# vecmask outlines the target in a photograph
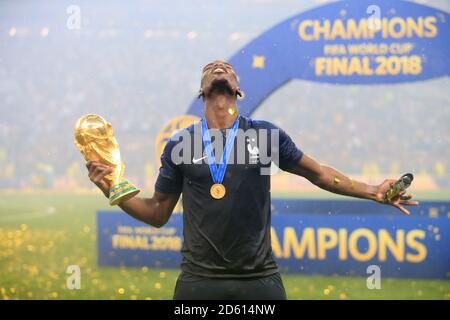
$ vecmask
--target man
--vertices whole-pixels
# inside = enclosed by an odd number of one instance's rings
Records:
[[[192,157],[192,161],[184,163],[174,158],[174,149],[178,147],[180,134],[174,136],[167,144],[161,157],[162,163],[152,199],[136,197],[120,203],[120,207],[132,217],[156,227],[161,227],[168,221],[181,193],[183,193],[184,242],[182,252],[181,272],[175,288],[174,299],[286,299],[285,290],[271,251],[270,226],[270,176],[262,173],[262,169],[270,167],[271,163],[258,162],[258,150],[265,146],[262,139],[244,139],[242,143],[247,144],[243,163],[239,163],[239,139],[235,138],[237,129],[245,131],[251,129],[270,132],[277,131],[279,138],[266,141],[271,154],[278,156],[274,161],[282,170],[304,177],[317,186],[330,192],[384,203],[384,194],[396,180],[386,180],[378,186],[372,186],[351,179],[331,167],[321,165],[309,156],[300,151],[285,132],[269,122],[257,121],[237,115],[237,96],[242,95],[235,72],[230,64],[222,61],[215,61],[204,66],[199,95],[204,101],[204,119],[184,130],[192,139],[191,148],[200,139],[202,153]],[[90,179],[108,196],[108,185],[103,179],[112,169],[96,161],[89,161],[87,165]],[[415,205],[419,204],[403,193],[388,203],[409,214],[403,205]],[[223,141],[215,138],[215,143],[224,142],[224,151],[214,153],[211,148],[213,131],[223,133]],[[237,149],[233,156],[229,156],[231,149]],[[193,150],[182,150],[187,154]]]

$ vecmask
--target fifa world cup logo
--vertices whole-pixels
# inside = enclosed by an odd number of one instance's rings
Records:
[[[75,144],[83,155],[86,161],[90,161],[94,160],[98,161],[113,168],[113,171],[104,178],[110,186],[109,199],[110,205],[115,205],[123,201],[132,198],[141,191],[123,177],[125,167],[121,159],[118,142],[114,136],[112,126],[105,119],[98,115],[93,114],[89,114],[80,118],[77,122],[75,128]]]

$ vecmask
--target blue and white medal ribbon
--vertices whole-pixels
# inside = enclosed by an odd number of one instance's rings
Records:
[[[220,199],[224,197],[226,193],[225,187],[222,183],[224,178],[232,147],[233,147],[235,137],[238,129],[240,116],[238,116],[234,122],[227,137],[222,156],[221,162],[217,165],[216,164],[215,158],[211,143],[211,139],[207,125],[207,122],[205,118],[202,119],[202,137],[205,148],[206,155],[214,184],[212,186],[210,190],[211,196],[215,199]]]

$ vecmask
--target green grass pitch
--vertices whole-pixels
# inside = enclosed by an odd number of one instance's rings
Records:
[[[0,299],[171,299],[179,270],[143,268],[111,268],[97,267],[96,252],[95,210],[110,208],[106,200],[99,194],[85,194],[54,192],[0,192]],[[436,280],[401,279],[382,279],[382,290],[367,290],[366,279],[362,277],[314,276],[282,274],[289,299],[450,299],[450,281]],[[72,264],[81,266],[81,290],[69,290],[66,286],[66,267]],[[418,199],[449,199],[450,190],[444,191],[418,194]],[[281,196],[294,197],[316,198],[330,197],[325,193],[304,193],[300,194],[284,194]]]

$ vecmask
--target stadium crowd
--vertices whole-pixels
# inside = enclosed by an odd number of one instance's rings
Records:
[[[20,23],[6,19],[1,21],[0,40],[3,48],[0,53],[0,188],[66,188],[85,187],[90,185],[85,176],[82,157],[73,142],[73,128],[77,119],[85,113],[98,113],[112,123],[127,167],[126,175],[142,185],[156,174],[157,164],[154,144],[158,132],[167,121],[184,113],[198,91],[201,66],[215,58],[227,58],[261,32],[262,16],[256,21],[235,18],[221,28],[206,22],[195,22],[194,18],[179,24],[154,22],[150,29],[145,23],[145,17],[127,18],[118,5],[115,19],[83,26],[77,31],[69,31],[65,26],[58,28],[59,19],[41,19]],[[374,175],[391,173],[397,175],[407,171],[430,174],[441,186],[450,186],[450,134],[450,109],[449,78],[442,78],[429,81],[394,85],[362,86],[349,86],[293,81],[281,88],[266,100],[252,116],[259,119],[268,119],[285,129],[305,152],[348,173]],[[264,26],[269,27],[273,25],[265,21]],[[280,18],[289,16],[280,12]]]

